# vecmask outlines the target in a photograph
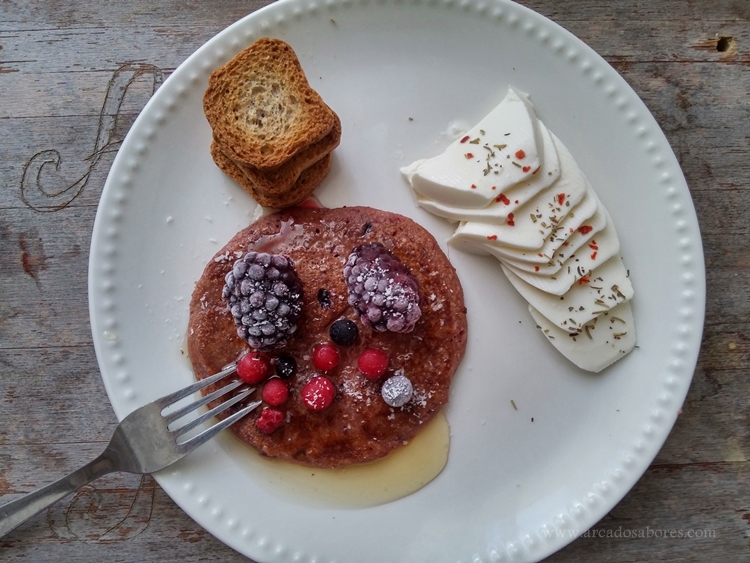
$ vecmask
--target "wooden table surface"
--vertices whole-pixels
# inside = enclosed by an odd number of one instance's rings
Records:
[[[102,450],[117,423],[98,371],[90,330],[87,299],[87,262],[92,228],[102,187],[120,142],[155,88],[192,52],[226,26],[265,4],[265,0],[84,2],[4,0],[0,6],[0,394],[0,503],[48,483],[89,461]],[[681,164],[691,190],[703,237],[708,283],[706,321],[697,369],[680,417],[661,452],[636,486],[596,527],[604,537],[582,537],[551,557],[549,561],[750,561],[750,428],[747,415],[750,404],[750,165],[750,3],[746,0],[599,0],[524,0],[524,4],[557,22],[588,43],[622,74],[650,109],[665,132]],[[246,559],[211,536],[179,509],[150,476],[117,475],[98,480],[0,540],[0,561],[242,561]],[[607,538],[619,528],[681,531],[682,537]]]

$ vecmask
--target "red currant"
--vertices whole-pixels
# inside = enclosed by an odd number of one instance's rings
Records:
[[[302,388],[301,395],[303,401],[309,409],[317,411],[323,410],[330,406],[335,396],[335,389],[333,383],[327,378],[323,376],[317,376],[312,379]]]
[[[265,434],[271,434],[283,424],[284,418],[284,414],[280,411],[276,409],[267,408],[262,411],[261,416],[257,419],[256,424],[259,430]]]
[[[237,366],[237,372],[240,378],[245,382],[249,384],[256,384],[261,382],[269,376],[271,371],[271,361],[264,355],[257,352],[250,352],[243,357],[239,362]]]
[[[339,362],[339,354],[336,348],[329,344],[323,344],[316,347],[313,351],[313,363],[316,368],[322,371],[329,371],[335,368]]]
[[[388,356],[382,351],[378,349],[367,349],[359,356],[358,363],[358,368],[368,379],[376,379],[382,376],[386,371],[388,366],[389,360]]]
[[[272,378],[265,383],[262,389],[262,400],[270,405],[275,406],[281,405],[283,403],[287,400],[289,392],[287,385],[280,378]]]

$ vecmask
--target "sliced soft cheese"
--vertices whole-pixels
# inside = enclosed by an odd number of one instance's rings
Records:
[[[529,310],[540,329],[548,339],[563,355],[580,368],[588,371],[599,372],[631,351],[635,347],[636,338],[634,321],[629,301],[625,302],[592,320],[581,328],[580,332],[572,333],[557,327],[531,305],[529,305]]]
[[[505,223],[509,213],[513,213],[528,202],[540,192],[554,184],[560,176],[561,170],[556,146],[551,134],[540,120],[539,126],[542,139],[544,159],[542,166],[537,172],[533,172],[523,181],[511,187],[503,193],[497,185],[493,185],[492,191],[495,195],[494,199],[484,208],[466,209],[431,199],[415,192],[417,203],[426,210],[434,214],[451,220],[464,221],[472,220],[500,224]],[[423,161],[419,161],[401,170],[409,170]],[[508,157],[512,155],[503,148],[503,153]]]
[[[401,170],[411,185],[417,203],[427,211],[460,223],[449,243],[460,251],[496,257],[509,280],[528,302],[530,311],[551,342],[577,366],[598,372],[634,348],[635,334],[629,302],[633,295],[633,288],[619,254],[620,243],[611,219],[569,151],[536,117],[534,109],[527,97],[511,88],[503,101],[481,122],[437,157],[418,161]]]
[[[607,224],[605,228],[575,253],[570,254],[558,272],[551,276],[544,276],[526,272],[505,263],[504,266],[526,282],[543,291],[559,296],[565,294],[572,285],[577,282],[585,283],[585,278],[590,276],[590,272],[618,253],[620,249],[620,243],[613,223],[604,209],[607,219]]]
[[[584,210],[592,203],[585,198],[560,224],[558,229],[548,237],[544,246],[535,253],[529,252],[521,253],[517,249],[508,247],[504,248],[499,252],[490,252],[509,265],[526,272],[544,276],[551,276],[556,274],[570,255],[575,254],[584,244],[591,244],[599,232],[604,229],[607,223],[606,215],[603,208],[599,202],[596,211],[590,218],[580,219],[576,210]],[[594,192],[590,192],[591,198],[595,199]],[[520,259],[512,255],[521,255]],[[580,211],[582,215],[587,211]]]
[[[575,284],[561,297],[540,290],[521,279],[503,264],[503,270],[511,283],[527,301],[553,324],[565,330],[577,330],[597,316],[632,298],[634,292],[626,269],[620,257],[615,255],[592,272],[589,283]]]
[[[502,102],[464,136],[449,145],[442,154],[432,158],[415,162],[401,170],[417,193],[426,198],[451,206],[463,208],[483,208],[495,199],[499,193],[526,179],[541,166],[544,159],[544,149],[534,108],[526,96],[511,88]]]
[[[551,234],[558,232],[560,224],[566,217],[585,197],[590,188],[585,177],[567,149],[559,140],[555,141],[561,172],[559,179],[551,186],[536,195],[515,213],[509,213],[505,223],[500,225],[478,221],[468,221],[461,223],[452,238],[467,238],[479,243],[488,244],[497,247],[513,247],[528,250],[540,249]],[[597,203],[592,201],[588,217],[595,212]]]
[[[538,249],[525,249],[507,246],[495,245],[487,241],[456,239],[450,241],[452,246],[465,252],[482,255],[490,254],[513,265],[524,263],[523,271],[534,271],[534,267],[549,263],[552,257],[556,256],[555,250],[564,244],[568,237],[574,237],[575,230],[571,225],[581,222],[592,227],[592,233],[601,231],[606,224],[606,218],[603,211],[595,207],[595,195],[592,190],[566,217],[560,225],[565,224],[565,230],[556,230],[548,236],[543,246]],[[581,219],[579,218],[593,212],[593,216]],[[594,227],[594,216],[598,216],[596,220],[596,227]],[[570,233],[571,228],[574,233]]]

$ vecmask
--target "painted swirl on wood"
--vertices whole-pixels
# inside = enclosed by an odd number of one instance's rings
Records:
[[[110,543],[126,541],[134,538],[146,530],[151,519],[154,504],[155,480],[149,475],[128,477],[141,480],[136,487],[104,487],[95,483],[85,486],[74,495],[49,508],[47,512],[47,522],[53,534],[60,539],[92,543]]]
[[[163,81],[163,73],[160,68],[150,64],[136,63],[126,63],[117,69],[110,79],[104,101],[99,115],[98,128],[93,152],[82,160],[86,168],[85,172],[72,183],[64,180],[60,182],[63,188],[49,188],[44,186],[44,176],[49,173],[49,168],[54,168],[54,173],[59,175],[62,157],[58,149],[49,149],[38,152],[25,164],[21,181],[21,198],[24,204],[38,212],[53,212],[63,209],[72,203],[84,190],[94,168],[104,154],[117,151],[123,138],[117,127],[123,102],[132,84],[142,76],[150,80],[150,95],[157,90]]]

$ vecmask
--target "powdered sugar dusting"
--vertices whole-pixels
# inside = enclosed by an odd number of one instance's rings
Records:
[[[433,397],[433,390],[425,390],[421,388],[415,388],[410,403],[422,408],[426,407],[428,400]]]
[[[341,386],[341,390],[348,396],[356,400],[362,400],[364,397],[362,386],[354,379],[346,379]]]
[[[227,251],[226,252],[215,257],[213,258],[214,262],[219,263],[223,263],[230,259],[230,253],[231,252]]]

